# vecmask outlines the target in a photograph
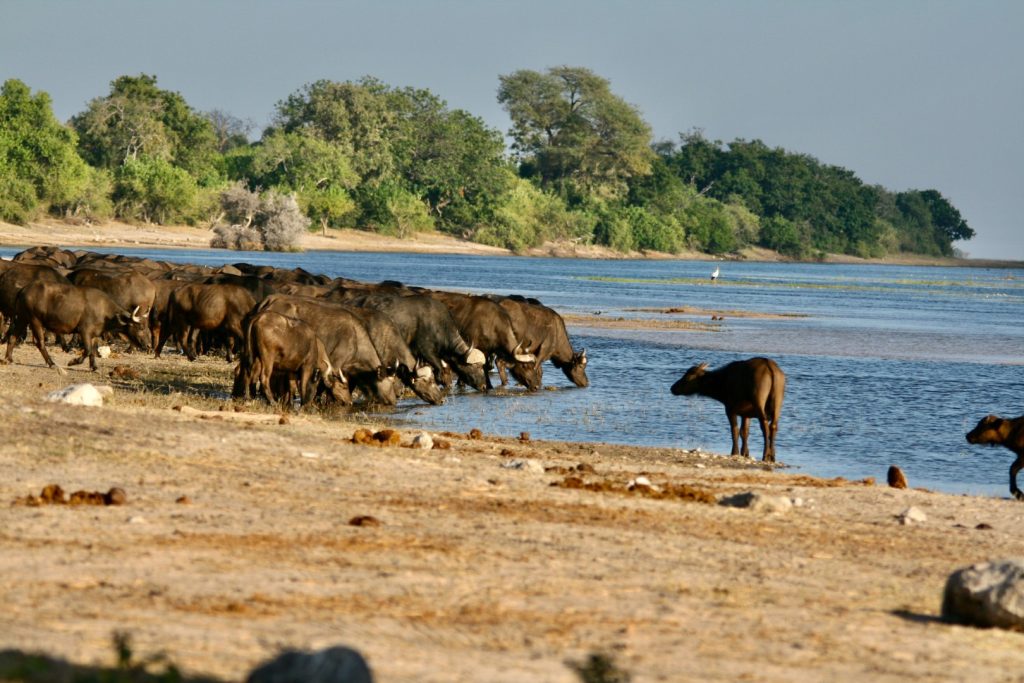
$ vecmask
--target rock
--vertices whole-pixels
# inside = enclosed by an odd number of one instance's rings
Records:
[[[793,502],[786,496],[771,496],[755,492],[744,492],[732,496],[724,497],[719,501],[719,505],[730,507],[745,508],[758,512],[767,514],[788,512],[793,506]]]
[[[414,437],[412,441],[412,447],[427,450],[434,448],[434,442],[431,436],[425,432],[421,432]]]
[[[531,438],[530,432],[526,431],[522,431],[519,436],[519,440],[523,442],[528,442],[532,439]]]
[[[247,683],[373,683],[373,676],[363,656],[355,650],[344,646],[337,646],[311,653],[296,651],[287,651],[252,670],[246,679]]]
[[[126,503],[127,499],[126,492],[122,489],[118,487],[112,487],[104,496],[104,503],[107,505],[122,505]]]
[[[96,348],[96,352],[99,357],[105,359],[111,357],[111,348],[107,345],[101,345]]]
[[[376,518],[370,515],[358,515],[349,520],[348,524],[352,526],[380,526],[381,522]]]
[[[545,470],[542,463],[532,459],[514,459],[502,463],[501,467],[508,469],[522,470],[524,471],[543,474]]]
[[[1007,559],[976,564],[956,571],[949,576],[945,587],[941,612],[944,620],[954,623],[984,627],[996,627],[1024,632],[1024,559]]]
[[[902,489],[908,488],[908,484],[905,476],[901,469],[895,465],[891,465],[888,470],[887,477],[888,485],[893,488]]]
[[[919,509],[915,507],[909,507],[901,513],[897,517],[902,525],[909,525],[917,523],[923,523],[927,521],[927,515]]]
[[[104,396],[109,396],[113,394],[113,387],[105,386],[98,387],[88,383],[83,383],[68,386],[50,393],[46,396],[46,400],[53,402],[59,402],[74,405],[81,405],[99,407],[103,405]]]
[[[469,439],[477,440],[481,439],[483,435],[481,431],[477,428],[472,428],[468,434]]]

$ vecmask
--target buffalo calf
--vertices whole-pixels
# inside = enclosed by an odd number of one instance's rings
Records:
[[[732,455],[741,454],[738,445],[738,433],[742,435],[742,455],[749,457],[748,435],[750,418],[757,418],[764,438],[763,462],[775,462],[775,441],[785,388],[785,375],[772,359],[758,357],[730,363],[716,370],[707,371],[707,362],[692,367],[670,388],[673,395],[702,395],[715,399],[724,405],[730,423],[732,440]],[[738,428],[737,417],[742,418],[742,426]]]
[[[966,435],[966,440],[972,444],[1002,445],[1013,452],[1017,456],[1010,468],[1009,477],[1010,492],[1017,500],[1024,500],[1024,493],[1018,488],[1016,480],[1018,472],[1024,467],[1024,416],[1010,419],[1006,419],[993,415],[988,415],[980,420],[976,427]]]

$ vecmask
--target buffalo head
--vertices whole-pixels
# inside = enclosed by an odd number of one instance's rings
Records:
[[[708,367],[708,363],[702,363],[692,367],[684,373],[683,377],[674,383],[671,388],[671,394],[676,396],[683,395],[692,395],[697,394],[700,386],[700,380],[704,375]]]
[[[135,306],[131,312],[123,310],[116,314],[116,328],[124,333],[137,348],[148,351],[152,346],[152,338],[147,317],[139,315],[139,306]]]

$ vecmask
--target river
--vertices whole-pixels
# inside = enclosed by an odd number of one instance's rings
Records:
[[[560,312],[603,318],[668,318],[710,323],[710,315],[674,316],[639,310],[680,307],[761,313],[766,317],[729,316],[707,329],[608,329],[588,324],[568,326],[574,346],[588,349],[590,388],[578,390],[552,365],[545,368],[545,384],[553,388],[530,395],[516,389],[488,395],[460,391],[439,408],[405,399],[392,415],[401,427],[465,432],[473,428],[505,436],[529,431],[533,438],[670,446],[726,453],[730,446],[728,424],[721,405],[707,398],[670,396],[668,388],[690,365],[707,361],[712,367],[755,355],[771,355],[787,374],[787,389],[777,442],[779,460],[809,475],[884,479],[889,464],[900,465],[912,485],[956,493],[1007,496],[1007,472],[1013,457],[1008,450],[967,445],[964,436],[984,414],[1024,415],[1024,270],[895,266],[689,261],[586,260],[452,255],[322,252],[283,254],[180,250],[100,249],[164,260],[215,265],[245,261],[371,281],[397,279],[408,284],[470,292],[517,293],[537,298]],[[755,424],[751,431],[752,453],[761,452],[761,436]],[[713,283],[709,276],[717,265],[722,275]],[[0,256],[11,256],[19,249],[0,248]]]

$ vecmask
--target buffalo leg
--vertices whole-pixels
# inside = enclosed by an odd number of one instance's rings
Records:
[[[273,404],[275,400],[272,388],[271,387],[271,379],[273,371],[273,361],[271,360],[268,362],[262,362],[260,375],[261,389],[265,397],[269,403]]]
[[[749,418],[744,416],[745,417],[741,417],[740,426],[740,434],[742,443],[741,454],[746,457],[750,457],[749,444],[749,432],[750,422]]]
[[[15,319],[10,324],[6,334],[7,348],[4,360],[5,364],[13,362],[13,348],[17,345],[24,339],[27,331],[27,326]]]
[[[737,415],[730,412],[727,414],[730,424],[732,443],[731,455],[739,455],[740,453],[738,440],[739,434],[739,430],[737,422]]]
[[[501,382],[501,386],[508,386],[508,379],[505,362],[499,358],[495,360],[495,365],[496,371],[499,377]]]
[[[1017,475],[1024,465],[1024,451],[1017,454],[1017,458],[1012,464],[1010,468],[1010,493],[1018,500],[1024,500],[1024,493],[1017,487]]]
[[[758,421],[763,437],[764,445],[762,461],[767,462],[774,462],[774,450],[772,440],[772,436],[771,427],[765,416],[759,416]]]
[[[53,367],[55,364],[45,347],[45,331],[40,321],[33,320],[30,325],[34,341],[48,367]]]

